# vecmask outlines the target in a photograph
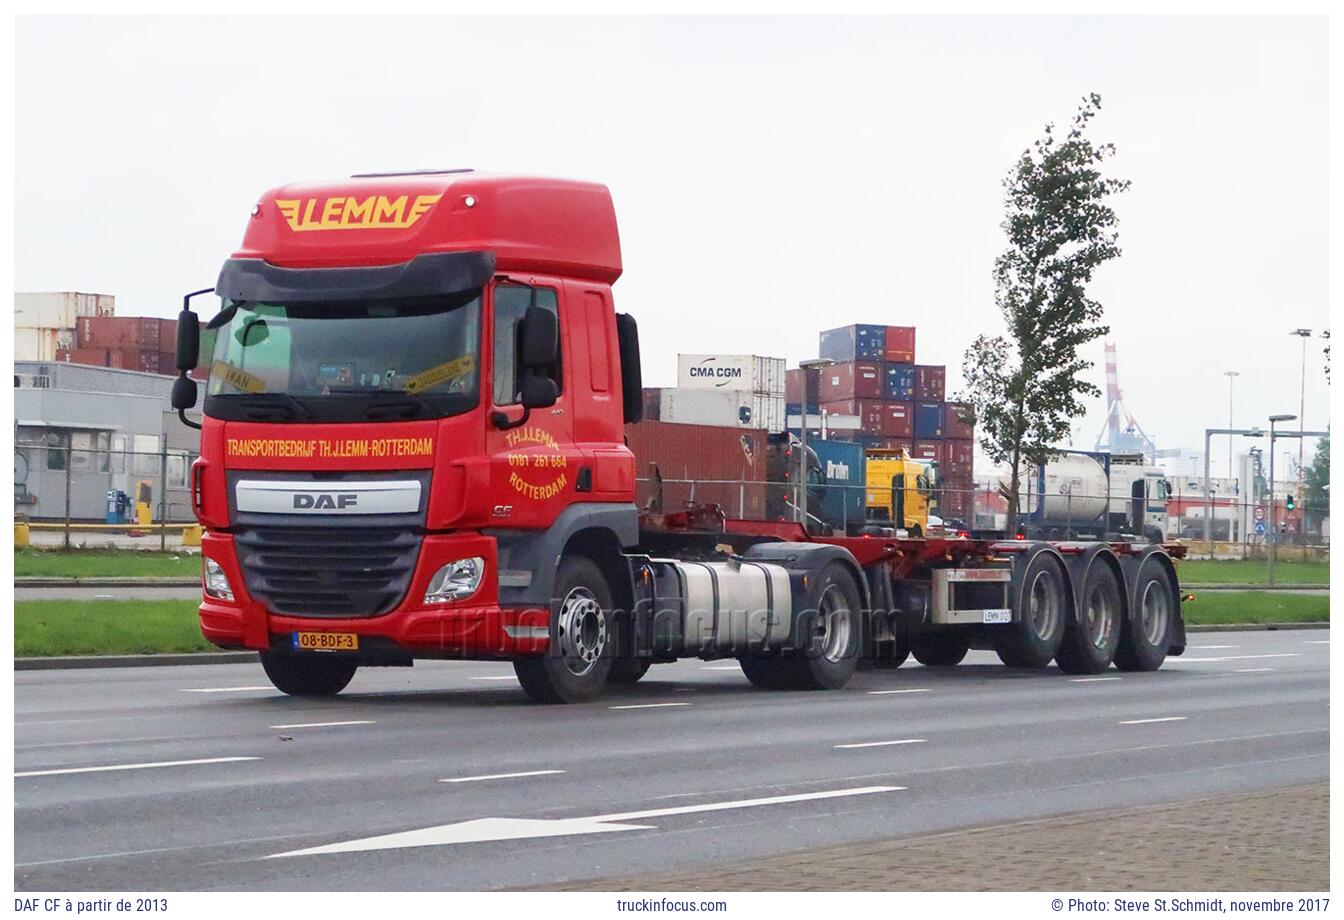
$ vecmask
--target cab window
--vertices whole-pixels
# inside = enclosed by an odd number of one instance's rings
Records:
[[[496,286],[494,293],[493,400],[497,407],[518,404],[518,325],[533,301],[534,291],[537,305],[557,315],[558,326],[558,296],[555,288],[509,283]],[[554,381],[563,393],[562,362],[557,362]]]

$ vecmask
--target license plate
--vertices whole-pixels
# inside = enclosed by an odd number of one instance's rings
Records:
[[[983,611],[983,623],[988,624],[1003,624],[1011,622],[1011,609],[987,609]]]
[[[293,632],[292,640],[294,649],[309,651],[357,651],[359,646],[358,634],[310,631]]]

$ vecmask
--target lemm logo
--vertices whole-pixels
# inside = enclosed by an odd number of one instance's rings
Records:
[[[285,200],[277,199],[275,203],[291,229],[297,232],[321,230],[379,229],[403,229],[411,227],[441,198],[441,194],[425,194],[412,197],[404,195],[393,198],[381,195],[371,195],[362,199],[352,196]]]
[[[323,493],[296,493],[293,497],[293,507],[297,510],[332,510],[353,508],[357,505],[358,493],[342,493],[334,495]]]

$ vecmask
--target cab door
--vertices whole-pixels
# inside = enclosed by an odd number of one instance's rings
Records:
[[[482,385],[489,395],[486,442],[490,466],[491,525],[504,527],[545,528],[571,503],[581,483],[575,482],[583,459],[575,443],[570,379],[572,343],[565,336],[563,285],[559,280],[536,276],[514,276],[497,280],[491,289],[487,346],[490,356],[489,372]],[[560,360],[548,371],[558,385],[559,395],[554,406],[532,410],[521,424],[525,412],[520,402],[519,325],[531,304],[556,313],[558,318]]]

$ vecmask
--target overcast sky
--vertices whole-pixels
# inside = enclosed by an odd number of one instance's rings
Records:
[[[1328,141],[1327,22],[1325,18],[537,18],[105,18],[20,18],[16,33],[16,289],[115,293],[121,315],[175,315],[182,292],[212,284],[259,193],[282,182],[398,168],[459,167],[592,179],[611,187],[620,225],[626,273],[615,287],[617,304],[640,321],[646,384],[672,385],[677,352],[757,353],[797,360],[816,355],[817,330],[854,321],[916,326],[918,361],[949,365],[949,390],[961,384],[961,355],[977,333],[1002,328],[993,300],[990,264],[1001,248],[1001,179],[1015,157],[1051,119],[1064,124],[1086,91],[1104,97],[1092,135],[1118,145],[1112,172],[1134,183],[1117,203],[1124,256],[1101,271],[1094,290],[1105,305],[1129,410],[1161,447],[1200,446],[1204,428],[1228,423],[1227,369],[1237,369],[1236,424],[1264,424],[1269,413],[1298,411],[1302,350],[1290,330],[1327,324]],[[1324,427],[1328,402],[1317,341],[1311,342],[1307,367],[1307,426]],[[1075,429],[1075,445],[1090,448],[1105,416],[1101,399]],[[1095,382],[1104,385],[1101,344],[1095,344]]]

